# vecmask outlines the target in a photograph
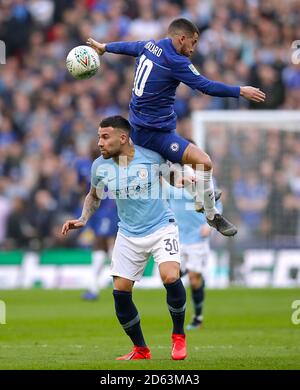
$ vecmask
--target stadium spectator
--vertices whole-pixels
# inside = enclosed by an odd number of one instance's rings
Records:
[[[65,69],[65,58],[69,49],[85,42],[87,37],[95,30],[106,41],[131,39],[135,30],[143,40],[150,29],[136,27],[139,21],[148,17],[147,21],[157,36],[164,35],[167,26],[171,20],[180,16],[190,18],[196,23],[202,33],[193,59],[194,63],[204,75],[225,83],[246,85],[256,80],[267,88],[268,99],[265,108],[300,109],[300,75],[299,65],[291,63],[291,43],[300,37],[300,3],[296,1],[287,2],[218,0],[193,1],[166,0],[158,2],[153,0],[107,1],[40,0],[24,1],[7,0],[0,3],[0,39],[5,42],[7,55],[6,64],[0,66],[0,175],[5,181],[5,189],[1,186],[1,198],[5,203],[12,203],[15,196],[29,198],[41,188],[48,190],[53,200],[58,206],[53,214],[69,213],[85,192],[89,177],[84,175],[85,165],[90,159],[90,142],[95,130],[94,125],[103,116],[117,113],[127,115],[134,65],[130,58],[108,55],[101,59],[101,70],[97,76],[84,82],[73,80]],[[221,126],[207,145],[215,166],[216,177],[223,190],[224,208],[240,218],[234,199],[233,190],[237,179],[235,165],[240,165],[243,170],[250,164],[257,176],[257,180],[267,182],[270,193],[266,215],[261,221],[266,235],[261,238],[269,242],[275,239],[276,216],[279,211],[271,213],[272,195],[280,190],[288,197],[281,205],[281,213],[296,219],[288,233],[292,240],[296,241],[299,230],[299,135],[295,133],[284,137],[265,135],[260,131],[258,138],[243,141],[232,129],[224,137]],[[205,95],[195,97],[193,91],[183,89],[179,93],[176,109],[179,115],[178,131],[187,137],[191,137],[191,124],[189,116],[193,109],[209,109],[218,108],[249,109],[248,101],[229,99],[218,99]],[[289,171],[289,184],[277,188],[272,176],[280,169]],[[60,185],[70,168],[74,193],[68,201],[65,197],[65,186]],[[29,201],[25,203],[22,220],[28,218]],[[29,245],[29,238],[22,241],[23,246]],[[265,147],[268,155],[261,155]],[[77,183],[74,175],[73,170],[77,171]],[[0,224],[5,224],[6,219],[2,218]],[[2,244],[6,246],[8,235]]]

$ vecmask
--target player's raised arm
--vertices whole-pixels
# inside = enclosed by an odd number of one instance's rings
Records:
[[[62,234],[65,235],[67,234],[69,230],[78,229],[84,227],[89,219],[99,207],[100,205],[101,200],[99,198],[97,194],[97,190],[95,187],[91,186],[90,190],[85,199],[83,207],[82,213],[79,219],[71,220],[66,221],[63,226],[62,229]]]
[[[189,60],[185,59],[181,61],[174,64],[173,69],[173,73],[175,78],[179,81],[184,83],[190,87],[198,90],[205,94],[213,96],[224,97],[231,97],[238,98],[241,96],[245,98],[259,103],[264,101],[266,97],[265,93],[259,89],[251,86],[242,86],[244,87],[230,85],[208,79],[200,74],[193,64],[191,64]]]
[[[94,49],[98,54],[99,55],[103,55],[105,53],[106,49],[106,44],[104,43],[97,42],[97,41],[89,37],[86,43]]]
[[[137,57],[140,55],[147,41],[125,42],[100,43],[95,40],[89,37],[86,43],[96,50],[96,51],[99,55],[103,55],[106,52],[118,54],[122,54]]]
[[[253,101],[260,103],[260,102],[264,102],[266,97],[265,93],[258,88],[257,88],[250,86],[242,86],[244,87],[240,87],[240,96],[243,96],[245,99]]]

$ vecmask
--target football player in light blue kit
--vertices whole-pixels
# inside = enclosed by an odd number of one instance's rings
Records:
[[[204,215],[195,211],[194,206],[193,198],[187,190],[183,188],[176,188],[168,186],[170,201],[170,205],[174,213],[179,229],[179,237],[181,252],[181,270],[188,272],[189,279],[191,290],[194,309],[194,314],[190,323],[187,327],[188,330],[199,328],[203,321],[203,309],[204,299],[205,277],[207,270],[210,249],[209,244],[209,236],[211,232],[211,228],[207,223]],[[215,203],[220,211],[221,208],[221,202]]]
[[[111,275],[113,276],[115,309],[119,321],[134,345],[133,351],[117,359],[124,360],[151,359],[150,351],[145,342],[141,328],[139,314],[132,300],[132,289],[135,282],[141,279],[148,260],[151,255],[158,264],[160,275],[167,292],[167,303],[173,323],[172,342],[172,359],[177,360],[185,359],[187,354],[184,330],[184,323],[186,299],[186,293],[180,277],[180,255],[178,241],[178,230],[173,213],[167,200],[162,200],[161,185],[161,176],[166,166],[162,157],[157,153],[148,149],[132,144],[129,137],[130,131],[130,124],[126,119],[120,116],[113,116],[101,121],[98,133],[101,156],[93,162],[91,176],[91,188],[84,202],[82,214],[79,219],[66,221],[61,232],[66,235],[69,230],[83,227],[99,206],[104,193],[103,189],[106,185],[110,193],[115,195],[119,218],[119,229],[112,255]]]
[[[237,232],[236,227],[224,218],[215,207],[215,200],[212,176],[212,163],[209,156],[199,148],[178,135],[176,131],[176,116],[174,108],[176,89],[181,82],[208,95],[223,97],[242,97],[257,102],[264,102],[265,94],[258,89],[250,86],[232,86],[210,80],[200,75],[189,59],[192,55],[200,35],[197,26],[187,19],[181,18],[173,21],[168,28],[168,37],[157,41],[151,40],[147,41],[100,43],[90,38],[86,42],[101,55],[106,52],[136,57],[136,69],[131,101],[129,107],[129,121],[132,127],[131,138],[135,144],[159,152],[165,159],[174,163],[191,164],[196,171],[197,187],[196,201],[199,206],[203,202],[207,222],[225,236],[234,236]]]

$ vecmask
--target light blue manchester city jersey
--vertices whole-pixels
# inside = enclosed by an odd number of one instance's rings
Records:
[[[167,200],[163,200],[160,181],[160,166],[166,162],[158,153],[135,145],[135,152],[134,157],[127,166],[119,166],[112,158],[104,160],[101,156],[93,162],[91,176],[91,184],[97,188],[101,188],[106,185],[110,193],[115,197],[120,220],[119,225],[119,229],[121,233],[127,236],[146,236],[176,220]]]
[[[206,218],[204,213],[199,213],[194,210],[194,201],[192,197],[187,190],[180,188],[175,188],[168,185],[168,189],[170,198],[170,206],[175,215],[176,220],[178,224],[179,232],[180,243],[182,244],[189,245],[194,244],[208,240],[208,237],[201,237],[200,227],[207,224]],[[220,200],[216,205],[219,211],[221,212],[222,206]]]

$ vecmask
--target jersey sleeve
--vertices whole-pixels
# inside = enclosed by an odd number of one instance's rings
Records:
[[[103,179],[104,179],[99,173],[99,169],[101,165],[98,160],[96,160],[94,161],[91,168],[91,186],[95,187],[96,188],[104,188],[105,184]]]
[[[119,54],[130,55],[128,56],[138,57],[140,56],[147,41],[137,41],[135,42],[113,42],[106,44],[106,51],[110,53]]]
[[[186,59],[182,61],[177,61],[173,65],[173,75],[175,79],[187,85],[193,89],[196,89],[207,95],[222,97],[233,97],[238,98],[240,95],[240,87],[228,85],[223,83],[210,80],[201,75],[191,62]]]

